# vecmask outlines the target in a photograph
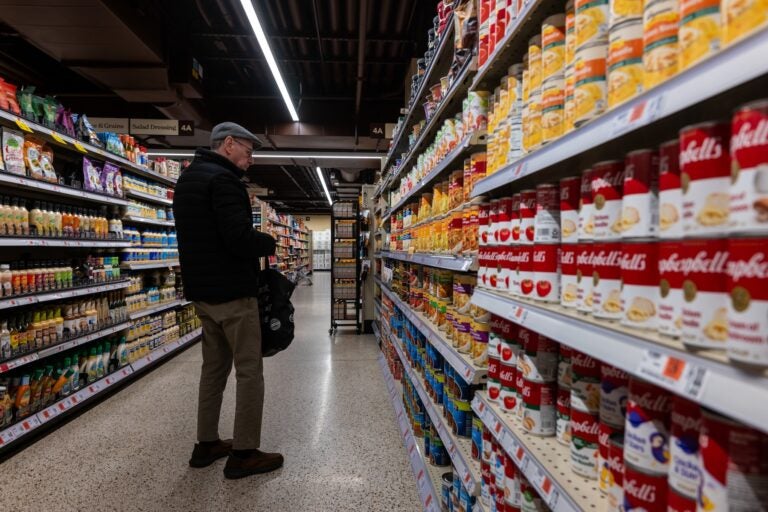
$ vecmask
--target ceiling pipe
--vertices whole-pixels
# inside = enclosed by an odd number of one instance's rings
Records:
[[[358,59],[357,70],[356,98],[355,105],[355,145],[357,145],[359,140],[359,135],[357,127],[359,119],[361,103],[362,103],[362,91],[364,76],[365,56],[367,21],[367,16],[368,0],[360,0],[359,25]]]

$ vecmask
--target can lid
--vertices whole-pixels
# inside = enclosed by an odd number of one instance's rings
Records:
[[[541,34],[537,34],[535,35],[529,39],[529,48],[532,47],[540,47],[542,42]]]
[[[679,140],[680,139],[677,138],[670,140],[663,143],[659,145],[659,149],[664,148],[666,148],[673,145],[675,146],[679,146]]]
[[[768,98],[762,98],[764,99],[755,100],[748,103],[742,105],[737,108],[734,112],[742,112],[747,110],[764,109],[768,110]]]
[[[730,120],[724,120],[713,120],[701,122],[685,126],[679,130],[680,135],[681,134],[689,130],[708,127],[723,126],[730,126]]]
[[[643,23],[643,19],[640,17],[635,17],[624,19],[612,25],[609,30],[609,36],[615,35],[618,30],[626,27],[632,25],[638,25],[642,27]],[[642,38],[642,34],[640,34],[640,38]]]

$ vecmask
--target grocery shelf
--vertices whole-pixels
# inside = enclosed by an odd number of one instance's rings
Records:
[[[376,338],[380,340],[381,338],[381,334],[380,330],[378,326],[378,323],[375,319],[371,324],[373,332]]]
[[[570,448],[560,444],[555,437],[537,437],[524,432],[518,419],[507,414],[489,400],[485,391],[477,391],[471,407],[518,467],[553,512],[579,512],[587,510],[604,510],[606,506],[606,497],[599,490],[597,480],[592,480],[579,476],[570,469]]]
[[[132,322],[122,322],[106,328],[69,340],[38,350],[10,360],[6,362],[0,363],[0,374],[5,373],[47,357],[96,340],[126,329],[131,328]]]
[[[418,253],[410,254],[403,252],[382,251],[380,254],[384,258],[395,259],[412,263],[441,268],[454,271],[465,272],[477,269],[477,256],[464,257],[460,256],[434,255],[424,254]]]
[[[768,29],[764,29],[722,50],[685,71],[558,139],[502,168],[478,182],[471,193],[473,197],[482,195],[609,142],[620,136],[663,119],[703,101],[768,73]]]
[[[129,312],[129,319],[134,320],[169,309],[176,307],[181,305],[181,300],[176,299],[165,303],[142,309],[137,311]]]
[[[0,247],[61,247],[84,248],[126,248],[131,246],[130,241],[118,240],[86,239],[73,239],[34,237],[22,237],[0,236]]]
[[[143,370],[149,367],[153,367],[166,358],[192,343],[201,335],[199,329],[174,342],[167,344],[145,357],[138,360],[87,386],[79,391],[20,421],[0,432],[0,452],[4,452],[44,426],[59,417],[69,416],[78,410],[115,389],[119,383],[128,378],[135,378]]]
[[[173,200],[155,195],[142,192],[128,188],[126,188],[125,193],[126,197],[130,197],[164,205],[169,206],[173,205]]]
[[[487,381],[487,368],[480,368],[473,364],[469,356],[459,352],[428,319],[421,314],[412,310],[410,306],[406,304],[394,293],[390,289],[379,282],[383,293],[391,300],[441,354],[446,360],[468,383],[475,384]]]
[[[87,295],[111,291],[126,288],[130,285],[130,280],[126,279],[123,280],[95,285],[84,286],[54,291],[20,296],[16,296],[0,300],[0,310],[16,307],[52,301],[72,298]]]
[[[481,482],[481,474],[479,464],[474,461],[471,456],[471,438],[462,438],[453,433],[451,427],[447,424],[440,407],[433,402],[424,386],[422,378],[411,365],[404,352],[401,341],[385,325],[384,330],[389,336],[390,341],[394,346],[403,366],[419,396],[449,455],[464,486],[469,494],[475,496],[479,495]]]
[[[402,389],[400,384],[395,381],[385,362],[383,355],[379,355],[379,362],[394,410],[405,448],[407,452],[416,481],[424,512],[441,512],[440,498],[441,494],[441,471],[444,472],[446,468],[438,468],[430,464],[425,458],[419,441],[415,438],[402,404]]]
[[[121,268],[128,270],[141,270],[163,268],[171,268],[179,265],[179,260],[168,260],[166,261],[159,261],[142,263],[132,262],[125,262],[121,263]]]
[[[167,220],[153,219],[136,216],[127,215],[122,218],[122,221],[127,222],[137,223],[151,225],[167,227],[175,227],[175,221],[171,220]]]
[[[768,433],[768,408],[754,406],[768,399],[768,372],[742,368],[728,361],[723,353],[713,350],[689,351],[678,341],[649,332],[623,327],[619,324],[596,320],[558,306],[537,305],[495,292],[476,288],[471,299],[474,304],[596,358],[607,362],[633,375],[650,381],[668,390]],[[669,371],[674,366],[675,374]]]
[[[0,184],[17,188],[33,190],[59,196],[75,198],[102,204],[122,206],[126,206],[130,203],[123,198],[95,193],[89,192],[79,189],[57,184],[50,183],[33,179],[23,176],[0,172]]]

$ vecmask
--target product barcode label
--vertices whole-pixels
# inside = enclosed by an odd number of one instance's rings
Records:
[[[651,381],[672,389],[697,401],[701,396],[707,377],[707,369],[675,357],[653,351],[646,350],[640,362],[637,373]]]

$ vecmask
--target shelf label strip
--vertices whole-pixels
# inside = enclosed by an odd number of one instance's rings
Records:
[[[637,369],[637,373],[653,382],[672,389],[693,400],[699,400],[703,392],[708,374],[706,369],[677,358],[651,350],[645,350]]]

